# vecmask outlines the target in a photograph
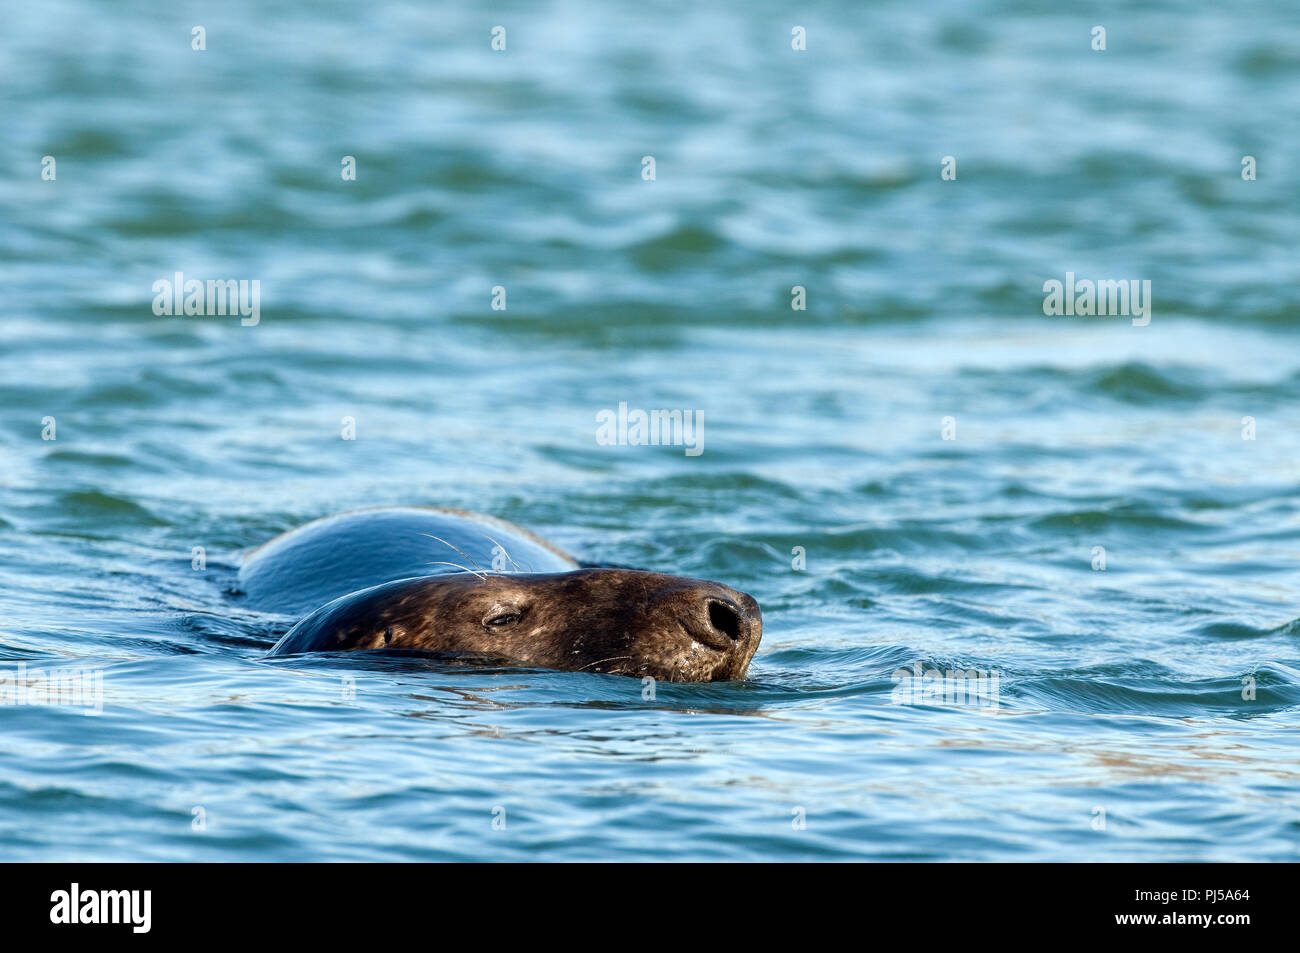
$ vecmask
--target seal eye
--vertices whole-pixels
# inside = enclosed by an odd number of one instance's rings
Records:
[[[485,616],[482,623],[485,628],[492,629],[501,629],[517,623],[522,618],[522,613],[517,607],[506,605],[496,605]]]

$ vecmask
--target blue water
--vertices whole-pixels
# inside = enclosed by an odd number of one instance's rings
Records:
[[[0,857],[7,859],[553,859],[1296,860],[1300,849],[1300,218],[1297,214],[1300,18],[1288,2],[1095,4],[1082,11],[1026,2],[633,4],[182,3],[4,3],[0,56],[0,671],[25,680],[76,667],[102,676],[102,714],[51,704],[0,705]],[[242,551],[317,516],[386,503],[479,509],[536,530],[583,558],[718,579],[752,593],[764,607],[765,637],[745,683],[658,686],[609,675],[450,669],[422,663],[263,657],[293,619],[255,613],[230,592]],[[1152,281],[1152,321],[1044,315],[1042,283],[1065,276]],[[153,282],[174,274],[261,281],[260,320],[153,314]],[[702,412],[705,450],[598,445],[595,414],[619,404]],[[996,697],[962,703],[901,704],[893,674],[910,667],[998,672]],[[507,26],[507,51],[489,49],[496,24]],[[1095,24],[1107,26],[1107,50],[1089,48]],[[792,26],[807,28],[807,51],[791,50]],[[807,311],[790,309],[792,286],[807,289]]]

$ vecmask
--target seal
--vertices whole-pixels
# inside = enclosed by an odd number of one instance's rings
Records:
[[[254,608],[286,614],[306,613],[271,650],[271,655],[379,650],[480,658],[511,665],[695,682],[743,679],[762,635],[761,611],[753,597],[720,583],[623,568],[584,566],[559,548],[514,524],[466,511],[425,508],[387,508],[352,512],[310,523],[279,536],[248,554],[240,570],[240,587]]]

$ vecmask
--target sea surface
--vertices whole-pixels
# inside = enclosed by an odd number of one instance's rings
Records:
[[[991,0],[745,3],[85,2],[0,3],[0,818],[0,860],[1300,860],[1300,13],[1292,2],[1059,4]],[[538,531],[583,559],[723,580],[758,598],[765,637],[745,682],[656,686],[615,676],[264,655],[294,619],[254,612],[235,592],[241,553],[304,521],[358,507],[403,504],[479,509]],[[175,276],[260,282],[256,325],[230,315],[156,315],[154,284]],[[702,414],[702,449],[598,443],[597,414],[620,406]],[[1044,314],[1044,282],[1150,280],[1150,318]],[[900,672],[983,672],[975,697],[913,696]],[[103,694],[54,705],[35,688],[83,671]]]

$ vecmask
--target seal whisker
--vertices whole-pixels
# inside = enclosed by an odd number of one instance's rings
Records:
[[[486,573],[487,571],[482,568],[475,560],[462,550],[440,537],[425,533],[423,535],[443,543],[454,550],[465,558],[481,572]]]
[[[486,580],[486,575],[464,566],[456,563],[445,561],[431,561],[427,565],[445,565],[452,566],[464,572],[469,572],[482,580]]]
[[[487,539],[501,550],[513,567],[516,572],[522,571],[518,565],[510,555],[504,546],[491,537],[484,534]]]
[[[606,658],[599,659],[582,666],[574,671],[582,671],[594,665],[607,661],[626,659],[627,660],[631,660],[632,656],[614,656]]]

